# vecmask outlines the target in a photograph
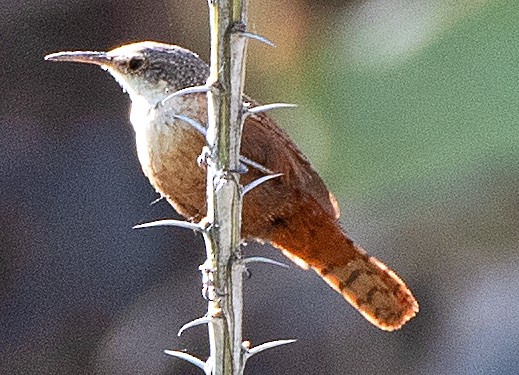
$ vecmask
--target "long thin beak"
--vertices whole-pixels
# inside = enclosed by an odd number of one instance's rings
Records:
[[[59,52],[51,54],[45,56],[45,60],[63,62],[74,62],[92,64],[103,66],[110,66],[113,60],[112,57],[108,56],[106,52],[84,51],[67,51],[65,52]]]

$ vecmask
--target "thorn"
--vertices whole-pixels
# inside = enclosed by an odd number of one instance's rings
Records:
[[[248,350],[246,350],[245,355],[246,360],[254,355],[271,348],[296,342],[298,340],[292,339],[288,339],[286,340],[277,340],[265,343],[257,346]]]
[[[133,229],[137,229],[153,227],[166,226],[175,226],[187,229],[190,229],[199,232],[203,232],[207,229],[205,227],[200,225],[201,224],[186,222],[186,221],[170,219],[161,219],[163,220],[152,221],[154,222],[145,223],[133,226]]]
[[[197,325],[206,324],[210,323],[212,319],[209,317],[205,316],[205,317],[198,318],[191,321],[182,326],[177,334],[178,337],[180,337],[184,331],[190,328],[197,326]]]
[[[273,174],[275,173],[262,165],[253,161],[254,160],[248,159],[248,158],[244,156],[240,156],[240,161],[244,164],[254,168],[258,170],[263,173],[268,174]]]
[[[248,173],[249,169],[246,164],[241,161],[240,163],[237,171],[236,172],[240,174],[244,174]],[[241,158],[239,159],[241,160]]]
[[[201,360],[198,358],[190,354],[184,352],[169,350],[164,350],[164,353],[184,360],[198,367],[204,371],[206,374],[206,363]]]
[[[242,262],[246,265],[250,263],[256,263],[254,262],[271,264],[283,267],[284,268],[290,268],[289,265],[268,258],[262,257],[250,257],[242,260]]]
[[[204,86],[198,86],[188,87],[174,92],[168,96],[158,103],[158,104],[163,105],[168,101],[176,97],[177,97],[193,93],[202,93],[207,92],[211,89],[206,85],[202,85]]]
[[[278,174],[274,174],[261,177],[244,186],[242,190],[242,197],[254,188],[263,183],[267,181],[272,179],[277,178],[283,175],[282,173],[276,173]]]
[[[248,173],[248,169],[246,165],[242,162],[240,162],[237,168],[231,168],[227,170],[228,172],[240,174],[240,175]]]
[[[162,200],[163,199],[165,198],[162,196],[160,196],[149,204],[151,206],[156,204]]]
[[[298,106],[296,104],[286,103],[272,103],[270,104],[262,105],[251,108],[247,108],[247,112],[250,114],[269,111],[269,110],[285,108],[294,108]]]
[[[254,33],[247,32],[241,31],[237,31],[240,35],[246,38],[247,38],[259,41],[268,45],[272,47],[275,47],[275,44],[271,41],[266,38]]]
[[[195,120],[189,117],[183,115],[175,114],[172,117],[180,120],[185,122],[190,125],[203,135],[205,138],[206,134],[206,128],[198,122]]]

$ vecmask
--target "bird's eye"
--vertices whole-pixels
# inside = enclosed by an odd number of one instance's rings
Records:
[[[128,68],[129,70],[134,72],[137,71],[145,65],[145,59],[141,57],[134,57],[130,59],[128,63]]]

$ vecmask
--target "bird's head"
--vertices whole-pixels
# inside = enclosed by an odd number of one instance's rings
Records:
[[[71,51],[54,53],[46,56],[46,60],[84,63],[97,65],[110,72],[132,99],[144,99],[150,104],[154,104],[176,91],[188,87],[202,85],[206,82],[209,74],[209,66],[194,53],[181,47],[156,42],[144,41],[121,46],[107,52],[87,51]]]

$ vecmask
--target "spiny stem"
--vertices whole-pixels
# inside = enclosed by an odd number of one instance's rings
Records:
[[[243,263],[234,261],[241,258],[240,244],[242,195],[240,189],[238,172],[240,165],[240,147],[243,118],[242,104],[243,90],[243,81],[245,66],[246,38],[240,37],[236,30],[244,31],[246,22],[246,0],[208,0],[211,32],[211,61],[210,76],[207,83],[208,90],[208,127],[206,136],[209,153],[207,160],[207,220],[209,225],[204,236],[206,246],[207,260],[203,268],[207,296],[209,300],[207,316],[212,319],[209,323],[210,357],[212,375],[242,375],[244,366],[244,355],[242,345],[242,312],[243,308],[242,285]]]

